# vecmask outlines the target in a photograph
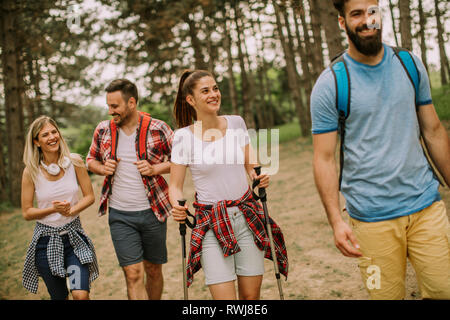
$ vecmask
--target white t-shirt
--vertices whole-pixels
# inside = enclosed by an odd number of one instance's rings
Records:
[[[175,131],[171,156],[171,162],[188,166],[191,171],[195,188],[199,202],[206,203],[213,203],[223,200],[235,200],[240,198],[247,190],[249,186],[244,165],[245,163],[244,148],[250,141],[244,120],[239,116],[228,116],[223,116],[227,121],[227,127],[225,135],[221,138],[211,142],[207,142],[200,139],[201,131],[196,137],[189,127],[182,128]]]
[[[78,199],[78,184],[75,170],[73,164],[71,163],[64,173],[63,177],[55,181],[50,181],[46,179],[41,170],[38,173],[35,186],[35,192],[38,208],[43,209],[53,206],[52,201],[57,200],[70,202],[71,206],[77,205]],[[41,223],[53,227],[60,227],[74,220],[79,215],[68,217],[64,216],[59,213],[53,213],[43,218],[36,220]]]
[[[134,162],[138,161],[135,144],[136,136],[136,130],[129,137],[120,129],[118,129],[119,134],[117,148],[117,156],[120,160],[117,165],[112,186],[112,192],[109,198],[109,206],[115,209],[126,211],[137,211],[149,209],[150,205],[141,176]]]

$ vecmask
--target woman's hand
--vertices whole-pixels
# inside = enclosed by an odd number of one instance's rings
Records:
[[[270,176],[266,174],[263,174],[257,175],[255,171],[253,169],[251,172],[251,177],[254,182],[254,180],[258,180],[260,181],[257,187],[260,188],[267,188],[269,185]]]
[[[70,217],[72,212],[71,210],[71,206],[70,202],[66,201],[62,201],[54,200],[52,203],[54,210],[62,215],[68,217],[69,215]]]
[[[188,208],[187,205],[183,206],[177,205],[173,205],[172,208],[171,213],[174,219],[175,220],[180,223],[185,223],[185,219],[187,218],[187,214],[186,212]]]

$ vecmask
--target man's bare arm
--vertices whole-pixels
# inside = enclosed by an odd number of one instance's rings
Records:
[[[340,210],[339,195],[339,186],[335,156],[337,141],[337,131],[313,135],[314,154],[313,169],[315,182],[329,221],[334,233],[335,245],[341,251],[343,255],[350,257],[357,257],[361,256],[358,243],[350,227],[343,221]],[[349,240],[353,244],[349,245]]]
[[[430,156],[437,169],[442,176],[448,186],[450,186],[450,140],[446,131],[440,121],[433,105],[424,105],[419,107],[419,119],[420,125],[425,142]]]

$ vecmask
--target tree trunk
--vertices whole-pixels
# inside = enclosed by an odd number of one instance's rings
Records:
[[[233,59],[231,49],[231,45],[232,41],[229,29],[227,25],[228,21],[225,15],[222,12],[222,22],[223,20],[222,26],[224,30],[224,35],[223,44],[227,57],[226,56],[227,72],[227,79],[229,88],[229,92],[232,108],[233,114],[239,114],[238,103],[238,98],[235,80],[233,70]]]
[[[400,18],[400,31],[401,37],[402,47],[412,51],[412,43],[411,24],[410,1],[408,0],[399,0]]]
[[[419,33],[420,40],[421,54],[422,61],[427,71],[428,73],[429,71],[427,59],[426,35],[426,26],[427,22],[425,14],[423,8],[422,2],[423,1],[419,0],[418,10],[419,14],[419,22],[420,26]]]
[[[262,63],[261,68],[262,78],[264,90],[264,94],[267,98],[266,108],[265,113],[267,127],[272,127],[275,123],[275,108],[273,103],[272,98],[271,82],[267,74],[268,70],[268,64],[261,51],[261,61]],[[260,15],[257,15],[257,25],[258,31],[261,35],[262,39],[262,50],[263,52],[265,38],[262,32],[262,26],[261,24]]]
[[[322,42],[321,28],[320,13],[320,9],[316,1],[317,0],[308,0],[310,10],[311,22],[311,26],[313,34],[314,43],[313,47],[314,55],[313,53],[314,59],[314,77],[316,80],[324,68],[324,64]]]
[[[256,50],[257,70],[256,70],[258,90],[259,101],[256,115],[258,122],[258,128],[268,128],[267,117],[267,103],[265,93],[266,92],[264,82],[264,60],[262,52],[264,48],[263,41],[258,41],[256,34],[258,34],[257,26],[257,22],[251,19],[251,29],[256,42],[255,46]]]
[[[195,65],[195,69],[200,69],[204,70],[208,68],[207,63],[206,65],[205,60],[202,51],[202,45],[200,39],[198,39],[197,35],[198,31],[196,27],[195,22],[190,18],[189,13],[185,15],[185,22],[188,24],[189,28],[189,35],[191,39],[192,49],[193,47],[194,53]]]
[[[397,34],[398,34],[397,28],[396,25],[396,21],[395,19],[393,10],[394,6],[392,2],[392,0],[389,0],[389,6],[392,23],[392,25],[394,36],[395,42],[397,47],[399,47],[399,43]]]
[[[241,72],[241,87],[243,107],[243,117],[245,121],[248,128],[255,128],[255,123],[252,110],[253,94],[249,79],[248,80],[248,75],[246,70],[244,53],[242,49],[242,41],[245,41],[245,39],[241,39],[242,30],[240,25],[240,21],[241,17],[239,7],[239,2],[233,0],[234,18],[236,27],[237,35],[237,40],[238,54]]]
[[[333,6],[329,4],[322,1],[317,1],[317,4],[320,10],[320,16],[323,28],[325,32],[326,39],[330,61],[340,52],[344,51],[344,47],[342,43],[342,38],[341,33],[339,28],[338,17],[337,11],[335,10]]]
[[[33,59],[31,55],[30,50],[27,50],[27,62],[28,74],[30,78],[29,88],[30,86],[30,88],[34,86],[36,82],[35,77],[33,65]],[[36,116],[35,117],[36,111],[37,99],[37,95],[33,100],[29,100],[28,103],[28,113],[27,111],[28,119],[28,125],[31,124],[31,123]]]
[[[47,69],[48,84],[49,90],[49,95],[48,99],[50,104],[51,111],[50,109],[50,117],[57,121],[56,116],[57,118],[58,107],[54,100],[53,77],[50,67],[50,65],[49,60],[47,56],[45,56],[46,65]]]
[[[209,58],[208,61],[208,70],[213,74],[214,78],[218,78],[215,72],[215,67],[217,63],[218,55],[218,49],[216,44],[212,38],[212,34],[215,28],[216,19],[214,15],[214,10],[210,7],[216,3],[211,2],[209,6],[203,8],[203,11],[206,28],[205,30],[207,34],[207,46]]]
[[[15,20],[17,16],[17,11],[13,0],[4,0],[2,9],[3,37],[2,53],[4,89],[5,91],[5,115],[7,136],[8,154],[9,190],[9,200],[15,206],[20,206],[21,190],[21,179],[23,166],[22,157],[24,145],[23,129],[23,117],[21,112],[20,103],[19,81],[23,81],[23,79],[17,79],[18,71],[16,47],[16,40],[18,37],[15,31]]]
[[[298,49],[301,61],[302,71],[302,87],[304,88],[306,97],[306,111],[305,115],[308,122],[311,122],[310,111],[310,97],[312,89],[312,84],[311,80],[312,78],[310,68],[308,62],[308,57],[305,50],[309,47],[305,45],[310,41],[306,42],[307,37],[309,41],[309,36],[304,34],[303,42],[301,39],[300,32],[300,25],[298,24],[298,20],[296,15],[300,16],[302,13],[294,8],[294,21],[296,32],[297,39],[298,43]]]
[[[279,37],[281,42],[285,57],[286,64],[286,68],[288,79],[288,83],[296,111],[299,119],[299,123],[301,131],[302,136],[306,136],[310,134],[310,128],[307,127],[307,123],[305,121],[305,112],[299,88],[298,78],[298,74],[295,67],[295,61],[291,46],[289,46],[287,41],[283,33],[283,25],[281,20],[282,14],[281,10],[279,6],[276,2],[276,0],[272,0],[275,11],[276,20]],[[287,25],[289,21],[285,21],[285,25]]]
[[[448,77],[450,77],[450,68],[448,59],[446,55],[445,48],[445,43],[443,37],[444,30],[440,20],[441,14],[439,8],[439,0],[434,0],[435,8],[435,13],[437,28],[437,35],[439,47],[440,61],[441,66],[440,70],[441,76],[441,84],[444,85],[448,84]]]

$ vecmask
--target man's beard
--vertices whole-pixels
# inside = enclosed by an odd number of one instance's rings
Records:
[[[125,113],[119,114],[114,114],[112,115],[113,117],[117,115],[118,115],[118,117],[117,121],[115,120],[114,120],[117,126],[119,126],[119,127],[125,124],[130,120],[131,116],[131,111],[127,106],[127,109],[123,112]]]
[[[369,30],[367,23],[360,27],[357,27],[353,33],[345,21],[346,32],[350,40],[355,46],[358,51],[363,54],[367,56],[374,56],[378,54],[382,48],[382,28],[378,29],[376,34],[372,36],[363,38],[357,35],[357,33],[365,30]]]

